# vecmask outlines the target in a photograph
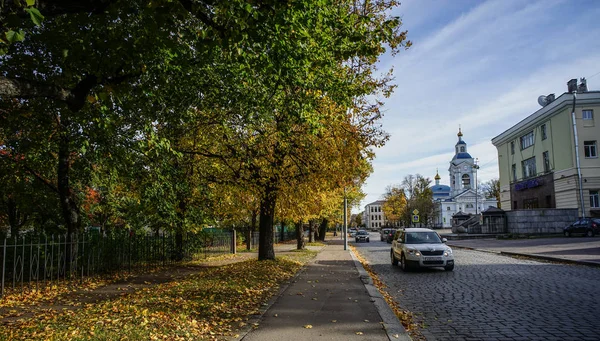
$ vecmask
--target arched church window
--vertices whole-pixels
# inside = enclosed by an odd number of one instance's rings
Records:
[[[460,147],[460,152],[465,152],[465,147]]]
[[[462,182],[464,187],[470,187],[470,176],[468,174],[464,174],[463,176],[462,174]]]

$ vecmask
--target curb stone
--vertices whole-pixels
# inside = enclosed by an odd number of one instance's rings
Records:
[[[348,249],[351,255],[360,277],[370,297],[371,302],[373,302],[383,322],[383,326],[390,341],[396,340],[407,341],[412,341],[409,335],[404,328],[393,311],[387,303],[379,291],[374,285],[372,279],[354,253],[351,249]]]
[[[476,251],[481,252],[492,253],[507,256],[516,256],[553,262],[562,263],[567,263],[576,265],[580,265],[596,267],[600,267],[600,263],[594,262],[567,259],[545,256],[533,254],[529,254],[514,252],[483,249],[472,247],[452,245],[451,244],[452,248],[457,248]]]

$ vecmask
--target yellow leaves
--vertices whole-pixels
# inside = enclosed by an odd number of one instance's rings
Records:
[[[81,305],[78,309],[35,311],[36,318],[18,322],[5,328],[0,328],[0,340],[7,339],[57,340],[70,339],[186,340],[195,339],[222,339],[233,335],[236,329],[244,327],[248,316],[259,311],[261,307],[276,291],[280,284],[293,276],[314,253],[288,256],[303,262],[280,259],[273,261],[249,261],[216,267],[199,267],[196,274],[185,278],[158,285],[149,283],[137,290],[128,285],[126,296],[115,295],[111,300],[83,305],[72,295],[60,298],[59,303],[69,302],[74,305]],[[126,286],[114,287],[116,293],[122,292]],[[11,313],[21,313],[20,309],[15,307]],[[259,324],[251,324],[255,329]]]
[[[311,329],[314,327],[312,325],[309,324],[302,326],[306,329]]]

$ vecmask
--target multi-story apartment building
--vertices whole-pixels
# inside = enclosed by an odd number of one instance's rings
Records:
[[[497,149],[500,179],[500,196],[502,209],[507,210],[545,208],[579,208],[580,215],[593,216],[600,216],[599,194],[600,188],[600,160],[598,156],[598,140],[600,140],[600,120],[598,123],[600,112],[600,91],[588,91],[585,79],[581,79],[581,84],[577,87],[577,79],[568,82],[568,91],[556,98],[553,94],[539,97],[538,101],[543,107],[491,140]]]
[[[366,229],[378,229],[385,226],[386,220],[385,215],[382,208],[385,201],[379,200],[365,205],[365,209],[363,213],[363,223]]]

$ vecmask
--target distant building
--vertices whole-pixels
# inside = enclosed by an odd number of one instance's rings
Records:
[[[459,128],[458,137],[458,141],[455,146],[455,154],[450,162],[449,171],[450,186],[439,184],[441,178],[438,172],[435,177],[436,184],[430,188],[432,189],[434,202],[433,227],[452,227],[452,217],[457,213],[466,214],[473,214],[480,213],[488,208],[497,206],[496,199],[486,199],[484,194],[476,188],[476,174],[478,167],[474,159],[468,152],[466,142],[462,140],[463,134]]]
[[[557,98],[552,94],[538,98],[541,108],[491,140],[497,149],[500,178],[500,198],[502,210],[513,210],[547,208],[579,208],[579,215],[600,216],[599,192],[600,188],[600,160],[598,156],[598,141],[600,137],[600,124],[594,123],[600,111],[600,91],[588,91],[585,79],[577,86],[577,79],[568,82],[568,92],[562,94]],[[575,108],[575,135],[572,113]],[[579,173],[582,179],[580,188]],[[577,159],[576,144],[579,156]],[[579,158],[579,168],[577,162]]]
[[[363,213],[363,223],[367,229],[371,229],[380,228],[384,226],[386,221],[385,216],[383,209],[384,200],[379,200],[365,205],[365,209]]]

